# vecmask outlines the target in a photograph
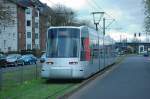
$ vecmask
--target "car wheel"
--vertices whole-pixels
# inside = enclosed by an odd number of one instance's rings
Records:
[[[16,61],[14,64],[15,67],[19,65],[18,64]]]
[[[32,62],[30,60],[29,64],[32,65]]]
[[[6,69],[7,65],[7,64],[4,65]]]
[[[26,63],[22,62],[22,66],[26,65],[24,64]]]

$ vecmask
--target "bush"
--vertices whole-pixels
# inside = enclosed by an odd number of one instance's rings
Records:
[[[42,51],[39,49],[33,49],[33,55],[37,56],[35,57],[40,57],[42,55]]]
[[[18,51],[10,51],[4,54],[7,54],[5,55],[12,54],[20,54],[20,52]]]
[[[33,54],[34,56],[39,57],[42,55],[42,51],[39,49],[35,49],[31,50],[21,50],[21,55],[29,54]]]

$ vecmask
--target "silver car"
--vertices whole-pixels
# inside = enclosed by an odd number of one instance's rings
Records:
[[[21,60],[21,55],[19,54],[11,54],[6,57],[8,67],[9,66],[13,66],[24,65],[24,63],[22,59]]]

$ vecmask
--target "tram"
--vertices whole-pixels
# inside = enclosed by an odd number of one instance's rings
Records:
[[[96,73],[110,65],[114,63],[116,59],[115,51],[114,40],[107,36],[103,36],[103,34],[99,33],[95,30],[86,26],[82,26],[78,27],[74,26],[61,26],[59,27],[50,27],[47,32],[46,51],[46,59],[42,67],[41,75],[43,78],[52,79],[84,79]]]

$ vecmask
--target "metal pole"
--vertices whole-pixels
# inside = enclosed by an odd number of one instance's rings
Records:
[[[100,46],[99,37],[98,28],[98,24],[94,24],[96,25],[96,29],[98,37],[98,53],[99,65],[99,71],[100,69]]]
[[[98,32],[98,23],[95,23],[96,27],[96,31]]]
[[[103,34],[105,37],[105,20],[107,19],[103,18]]]
[[[36,80],[38,77],[38,73],[37,62],[36,63]]]
[[[99,64],[99,71],[100,69],[100,44],[99,39],[98,26],[100,22],[101,18],[104,14],[104,12],[92,12],[94,24],[95,24],[98,37],[98,52]],[[95,20],[96,16],[95,18],[94,15],[98,15],[99,13],[100,17],[98,21],[96,23],[96,18]]]
[[[105,35],[105,18],[103,18],[103,46],[104,58],[104,67],[105,65],[105,45],[104,47],[105,37],[104,39]]]
[[[2,89],[2,68],[0,68],[0,92]]]
[[[24,81],[23,75],[23,70],[24,72],[23,68],[24,70],[23,65],[19,68],[21,68],[21,84],[23,84],[23,79]]]

